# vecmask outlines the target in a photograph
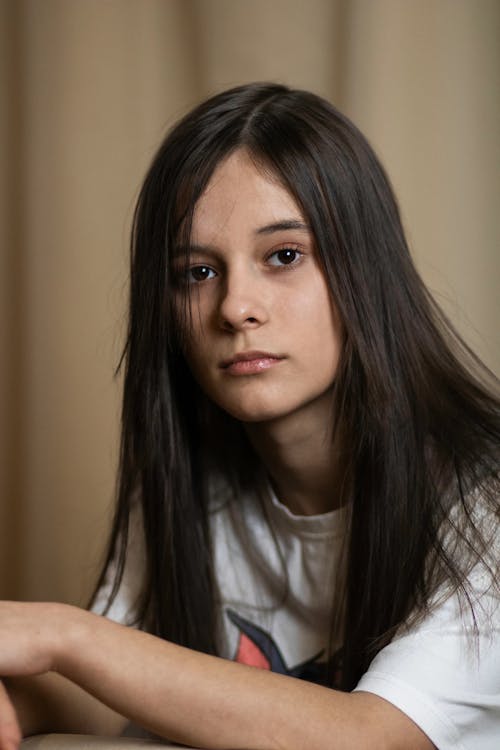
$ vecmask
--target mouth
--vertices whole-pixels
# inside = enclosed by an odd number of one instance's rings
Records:
[[[250,375],[259,373],[270,369],[286,358],[283,356],[267,352],[257,351],[249,351],[239,353],[230,359],[225,360],[221,362],[220,368],[230,375]]]

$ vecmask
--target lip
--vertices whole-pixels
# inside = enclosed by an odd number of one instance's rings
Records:
[[[234,375],[246,375],[257,374],[273,367],[284,359],[283,356],[268,352],[258,351],[245,351],[237,354],[230,359],[225,360],[221,362],[220,367],[229,374]]]

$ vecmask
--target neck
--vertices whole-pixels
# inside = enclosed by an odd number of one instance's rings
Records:
[[[343,504],[341,460],[340,447],[337,440],[333,440],[330,414],[324,414],[319,424],[317,419],[307,420],[302,413],[268,423],[247,423],[245,427],[250,441],[269,473],[273,487],[279,499],[296,515],[316,515],[336,509]]]

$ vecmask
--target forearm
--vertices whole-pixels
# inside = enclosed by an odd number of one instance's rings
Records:
[[[376,707],[372,711],[371,696],[341,693],[306,682],[256,669],[179,647],[138,631],[125,628],[102,618],[72,609],[70,639],[57,667],[61,673],[113,708],[151,731],[179,742],[212,748],[244,748],[254,750],[325,748],[339,750],[377,746],[374,732]]]
[[[114,715],[105,706],[159,735],[188,744],[214,749],[251,750],[380,750],[428,750],[433,746],[418,727],[399,710],[383,699],[368,693],[345,694],[296,679],[253,668],[183,648],[68,605],[4,602],[0,606],[0,674],[22,677],[43,676],[25,684],[44,686],[39,694],[19,691],[23,681],[12,681],[14,699],[19,704],[26,731],[77,731],[103,733],[110,731],[107,723]],[[4,696],[4,707],[0,706],[0,741],[18,730],[8,698]],[[54,725],[37,723],[42,706]],[[60,674],[47,676],[47,671]]]

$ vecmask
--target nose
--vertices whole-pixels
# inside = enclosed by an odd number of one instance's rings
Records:
[[[237,331],[252,328],[258,328],[268,320],[268,308],[263,291],[254,274],[239,271],[231,273],[227,276],[219,306],[218,314],[220,327],[228,331]]]

